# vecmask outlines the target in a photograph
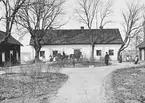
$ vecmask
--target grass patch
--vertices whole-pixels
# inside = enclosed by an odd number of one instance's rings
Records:
[[[115,101],[116,100],[121,101],[132,100],[136,100],[136,101],[138,100],[140,96],[144,96],[145,94],[145,66],[141,66],[137,67],[134,67],[121,69],[115,70],[115,71],[111,73],[111,77],[110,82],[108,82],[112,92],[113,92],[111,97],[113,97]],[[124,102],[115,102],[118,103],[126,103]],[[113,101],[112,103],[114,103]]]
[[[39,74],[34,76],[30,74],[14,73],[9,73],[1,75],[0,76],[0,101],[1,103],[5,103],[7,100],[7,103],[33,103],[35,100],[35,103],[40,103],[41,97],[51,95],[55,95],[60,87],[68,80],[68,76],[64,75],[66,74],[56,73],[49,73],[51,72],[44,73],[40,72]]]

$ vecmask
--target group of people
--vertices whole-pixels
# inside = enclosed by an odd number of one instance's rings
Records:
[[[49,60],[50,62],[55,61],[61,61],[70,59],[71,60],[75,59],[77,61],[81,61],[79,60],[83,58],[83,57],[81,52],[75,53],[77,54],[72,54],[66,55],[66,54],[63,50],[63,53],[57,53],[57,54],[52,56],[52,55],[49,56]]]
[[[109,65],[109,60],[110,58],[108,53],[106,51],[105,60],[105,64],[106,66]],[[138,55],[136,55],[134,60],[134,64],[137,64],[139,60],[139,59]],[[120,54],[118,60],[119,58],[119,63],[122,63],[122,54]],[[127,62],[131,61],[129,60],[129,56],[127,56],[126,59]]]
[[[138,55],[136,55],[134,60],[134,64],[137,64],[139,60],[139,59]],[[127,54],[126,61],[127,62],[132,61],[132,55],[130,58]]]
[[[63,57],[61,59],[63,60],[66,56],[66,55],[63,51],[62,56],[56,55],[58,56],[54,56],[54,57],[50,55],[50,63],[52,61],[56,61],[57,57]],[[104,59],[105,60],[105,64],[106,66],[110,64],[109,63],[110,58],[108,52],[106,52]],[[136,55],[134,60],[134,64],[137,64],[139,60],[139,59],[138,55]],[[122,58],[122,54],[120,54],[118,58],[119,59],[119,63],[122,63],[123,59]],[[127,56],[126,59],[127,62],[131,61],[130,60],[129,56]],[[79,57],[80,59],[80,56]]]
[[[63,60],[66,58],[67,58],[67,56],[64,51],[63,51],[62,55],[61,53],[58,53],[52,56],[52,55],[49,56],[49,60],[50,62],[54,61]]]

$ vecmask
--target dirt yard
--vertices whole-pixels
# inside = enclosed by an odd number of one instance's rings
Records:
[[[107,102],[105,96],[105,89],[104,91],[106,76],[111,73],[111,72],[120,68],[131,67],[135,64],[131,63],[112,63],[112,65],[106,66],[95,67],[79,68],[78,67],[74,68],[65,68],[61,70],[61,73],[67,74],[69,77],[68,81],[63,86],[58,92],[57,96],[52,98],[47,102],[52,103],[105,103]]]

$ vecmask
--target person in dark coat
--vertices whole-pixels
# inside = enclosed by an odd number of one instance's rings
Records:
[[[109,55],[106,51],[105,60],[105,64],[108,65],[109,61]]]
[[[136,55],[134,64],[137,64],[138,63],[139,59],[138,55]]]

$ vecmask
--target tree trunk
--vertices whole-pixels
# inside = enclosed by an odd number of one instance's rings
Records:
[[[36,49],[35,50],[35,61],[36,63],[39,62],[39,54],[40,50]]]
[[[35,55],[35,62],[34,60],[35,63],[40,62],[39,55],[40,49],[41,51],[41,46],[40,42],[36,36],[34,39],[34,43]]]
[[[94,51],[95,45],[96,44],[92,43],[92,47],[91,56],[91,62],[94,62]]]
[[[119,61],[120,63],[120,59],[121,51],[123,50],[119,49],[117,56],[118,63]]]

